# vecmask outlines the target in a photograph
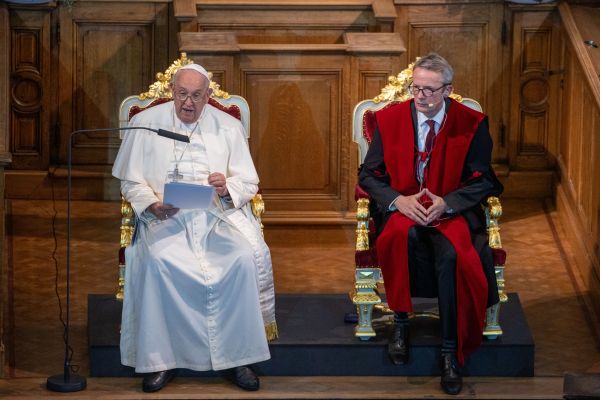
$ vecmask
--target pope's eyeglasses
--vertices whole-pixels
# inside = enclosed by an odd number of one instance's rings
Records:
[[[191,99],[193,103],[197,103],[201,101],[202,101],[203,98],[205,93],[203,92],[197,92],[190,94],[186,92],[180,91],[175,93],[174,95],[177,100],[184,102],[189,98]]]

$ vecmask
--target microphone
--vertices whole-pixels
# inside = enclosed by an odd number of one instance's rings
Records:
[[[188,136],[176,133],[162,129],[155,129],[143,127],[139,128],[133,127],[128,127],[126,128],[147,129],[157,133],[160,136],[187,143],[190,143],[190,139]],[[119,128],[119,130],[123,129],[125,128]]]
[[[72,355],[69,344],[70,320],[70,259],[71,237],[71,202],[72,180],[72,146],[74,136],[81,133],[122,131],[139,129],[152,131],[160,136],[172,139],[180,142],[191,143],[188,136],[161,129],[157,129],[141,126],[128,126],[130,127],[110,128],[84,129],[72,131],[69,137],[68,148],[68,160],[67,220],[66,264],[66,319],[64,329],[65,355],[63,369],[63,374],[59,374],[48,377],[46,386],[48,390],[59,392],[73,392],[80,391],[86,388],[86,378],[72,373],[70,363]]]

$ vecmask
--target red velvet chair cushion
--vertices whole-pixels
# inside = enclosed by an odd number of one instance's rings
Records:
[[[241,111],[239,107],[235,105],[226,106],[220,103],[212,98],[210,98],[208,103],[222,111],[223,111],[236,118],[241,121]],[[166,98],[160,98],[154,100],[144,107],[137,106],[133,106],[129,109],[128,120],[130,120],[133,116],[142,111],[157,105],[172,101],[172,99]]]
[[[504,249],[500,248],[493,248],[492,250],[494,265],[505,265],[506,259],[506,252]]]
[[[369,250],[357,251],[355,253],[355,260],[357,268],[378,268],[378,263],[377,256],[375,247],[371,247]]]
[[[168,98],[159,98],[154,100],[144,107],[137,106],[132,106],[129,110],[128,116],[128,120],[131,120],[132,117],[138,113],[154,106],[162,104],[172,100]]]

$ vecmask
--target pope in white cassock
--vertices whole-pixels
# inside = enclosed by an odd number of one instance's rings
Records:
[[[141,373],[152,373],[144,376],[143,391],[158,391],[173,378],[175,368],[198,370],[226,370],[226,375],[244,390],[258,390],[259,378],[247,365],[270,359],[265,327],[274,324],[274,294],[270,254],[248,203],[257,192],[259,180],[248,149],[243,127],[238,120],[208,104],[211,92],[207,70],[196,64],[190,64],[178,69],[171,84],[174,101],[155,106],[134,116],[128,125],[164,129],[189,136],[190,144],[162,137],[145,130],[128,131],[113,166],[113,175],[121,180],[121,193],[131,204],[137,216],[135,238],[126,251],[126,270],[121,339],[121,362]],[[175,208],[162,202],[165,183],[175,178],[179,181],[214,186],[216,194],[212,206],[205,210]]]

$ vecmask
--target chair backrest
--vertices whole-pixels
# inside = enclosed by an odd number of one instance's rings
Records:
[[[190,59],[188,59],[186,53],[181,53],[181,58],[177,60],[163,73],[157,73],[157,81],[150,86],[148,91],[139,95],[133,95],[126,98],[122,101],[119,111],[119,127],[126,127],[129,121],[135,114],[153,106],[161,104],[172,100],[172,94],[169,85],[173,75],[183,66],[194,62]],[[211,80],[210,85],[212,93],[209,104],[231,115],[240,120],[244,128],[247,140],[249,138],[250,128],[250,115],[248,103],[243,97],[236,95],[232,95],[220,89],[219,85]],[[213,74],[209,72],[209,78]],[[122,139],[124,134],[122,131],[121,137]]]
[[[405,101],[413,97],[408,88],[412,82],[412,73],[414,62],[396,76],[392,76],[388,78],[389,83],[384,87],[379,95],[372,99],[364,100],[358,103],[355,107],[353,113],[353,140],[358,146],[359,164],[362,164],[366,155],[369,146],[373,137],[376,125],[374,113],[399,102]],[[482,112],[482,107],[476,100],[469,98],[464,98],[458,94],[452,93],[450,97],[467,106],[473,109]]]

